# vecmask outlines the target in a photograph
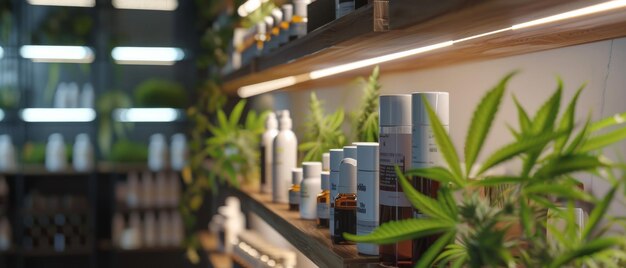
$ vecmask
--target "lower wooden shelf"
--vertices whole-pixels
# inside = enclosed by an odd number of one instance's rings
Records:
[[[299,212],[289,211],[287,204],[277,204],[271,202],[271,195],[263,194],[259,193],[258,190],[244,187],[242,189],[228,188],[223,190],[230,195],[236,196],[241,200],[242,208],[245,212],[251,212],[256,214],[270,225],[296,248],[317,265],[321,267],[378,267],[379,260],[378,256],[371,256],[361,255],[357,252],[356,245],[335,245],[331,243],[329,229],[325,228],[318,228],[315,221],[300,219]]]

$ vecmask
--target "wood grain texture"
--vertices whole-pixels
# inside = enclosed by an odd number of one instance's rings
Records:
[[[249,74],[225,80],[224,91],[234,94],[239,87],[292,75],[306,74],[311,71],[446,41],[455,40],[483,33],[510,27],[516,24],[603,2],[602,0],[473,0],[414,1],[410,0],[389,0],[389,32],[375,32],[371,29],[365,33],[349,35],[347,39],[330,44],[312,36],[307,36],[267,56],[258,59],[258,68]],[[497,58],[626,36],[626,8],[526,29],[512,30],[481,38],[455,44],[450,47],[382,64],[381,69],[384,73],[399,72],[435,67],[469,61]],[[352,24],[338,25],[336,21],[318,30],[315,36],[323,36],[345,32],[353,29]],[[338,83],[344,82],[358,75],[366,75],[372,68],[364,68],[324,79]],[[320,84],[329,84],[320,80],[300,83],[285,90],[308,89]],[[349,27],[342,31],[340,27]],[[431,2],[432,6],[426,6]]]
[[[255,213],[271,226],[295,247],[320,267],[378,267],[378,257],[359,255],[355,245],[332,245],[328,228],[318,228],[315,221],[299,219],[299,212],[289,211],[287,204],[276,204],[271,202],[271,195],[261,194],[254,190],[244,188],[240,190],[232,188],[228,188],[223,190],[241,199],[242,205],[242,209],[246,212],[251,213]]]

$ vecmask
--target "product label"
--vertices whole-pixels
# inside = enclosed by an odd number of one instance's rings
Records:
[[[357,217],[357,232],[356,230],[357,235],[362,235],[369,234],[375,229],[379,226],[379,224],[378,220],[359,220]],[[358,213],[357,216],[358,218]]]
[[[379,196],[378,182],[379,172],[375,171],[357,171],[357,209],[356,207],[357,214],[357,220],[363,220],[367,221],[378,220],[379,216],[379,206],[378,202]]]
[[[300,202],[300,192],[298,191],[289,191],[289,204],[299,204]]]
[[[417,168],[430,167],[443,164],[442,157],[438,149],[431,126],[427,125],[418,125],[412,127],[412,159],[411,168]],[[449,126],[443,125],[447,133]]]
[[[325,203],[318,203],[317,206],[317,214],[318,218],[323,219],[329,219],[330,215],[330,211],[329,204]]]
[[[380,160],[379,173],[380,205],[404,207],[412,207],[410,203],[406,198],[399,183],[395,170],[395,166],[398,166],[402,172],[408,170],[411,157],[411,134],[385,134],[381,133],[379,139],[379,154]]]

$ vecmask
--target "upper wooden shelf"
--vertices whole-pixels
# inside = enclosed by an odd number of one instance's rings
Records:
[[[249,65],[223,78],[225,91],[232,94],[243,86],[294,75],[307,74],[312,71],[419,47],[455,40],[506,28],[525,22],[600,3],[607,0],[520,0],[510,1],[488,0],[425,0],[421,1],[407,0],[374,0],[373,3],[328,24],[290,43],[267,55],[257,58]],[[387,73],[429,68],[466,61],[496,58],[626,36],[626,7],[605,12],[522,29],[510,30],[487,36],[456,43],[449,47],[381,64],[381,70]],[[332,84],[369,73],[372,68],[363,68],[338,75],[297,84],[288,89],[308,88]]]
[[[371,256],[359,255],[355,245],[333,245],[330,239],[329,228],[318,228],[315,221],[300,219],[299,212],[293,211],[289,211],[287,204],[277,204],[271,202],[271,195],[259,194],[257,190],[228,188],[224,190],[230,195],[233,195],[239,198],[242,204],[242,209],[246,212],[252,212],[256,214],[271,226],[295,247],[317,265],[321,267],[379,267],[378,263],[379,261],[378,256]]]

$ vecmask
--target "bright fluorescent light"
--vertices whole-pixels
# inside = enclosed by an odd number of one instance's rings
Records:
[[[129,64],[152,65],[173,65],[175,62],[183,59],[185,55],[182,49],[170,47],[116,47],[112,50],[111,55],[118,64]]]
[[[239,7],[237,11],[240,17],[245,17],[256,10],[261,7],[262,3],[264,3],[268,1],[269,0],[248,0],[240,6]]]
[[[268,81],[256,84],[245,86],[238,89],[238,94],[241,98],[245,98],[264,93],[286,87],[293,85],[299,82],[296,76],[290,76],[282,78]]]
[[[364,60],[354,62],[324,69],[314,71],[310,73],[310,79],[316,79],[333,75],[353,70],[386,62],[431,51],[437,49],[447,47],[452,45],[454,41],[447,41],[445,42],[439,43],[432,45],[417,48],[399,52],[385,55]]]
[[[122,9],[132,9],[149,10],[172,11],[177,9],[178,5],[178,0],[113,0],[112,3],[115,8]]]
[[[27,122],[90,122],[94,120],[96,116],[94,109],[88,108],[26,108],[21,111],[20,115],[22,119]]]
[[[25,45],[20,48],[20,55],[24,58],[30,59],[34,62],[52,62],[75,63],[91,63],[94,59],[94,55],[92,51],[89,47],[81,46],[55,46],[33,45]]]
[[[65,6],[86,7],[94,7],[95,5],[95,0],[28,0],[28,3],[32,5],[56,6]]]
[[[0,110],[0,121],[2,121],[4,119],[5,115],[4,111],[1,109]]]
[[[591,6],[574,10],[543,18],[527,22],[514,25],[511,28],[515,30],[558,21],[582,16],[610,10],[623,7],[626,7],[626,0],[614,0]]]
[[[173,122],[179,118],[179,113],[176,109],[170,108],[131,108],[129,109],[118,109],[114,110],[113,114],[115,121],[126,122]]]

